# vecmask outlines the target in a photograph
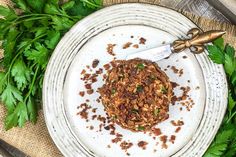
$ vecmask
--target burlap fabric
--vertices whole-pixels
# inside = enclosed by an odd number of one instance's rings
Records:
[[[34,125],[27,123],[24,128],[14,128],[8,131],[4,131],[3,123],[5,115],[5,111],[4,106],[0,103],[0,138],[4,140],[8,143],[14,146],[30,156],[35,157],[55,157],[62,156],[60,152],[55,145],[52,140],[48,133],[45,123],[44,118],[42,111],[40,111],[38,121],[36,125]],[[186,12],[181,12],[192,20],[204,30],[219,29],[226,30],[228,34],[224,36],[226,42],[230,43],[232,45],[236,48],[236,26],[224,23],[221,23],[200,17],[194,15]],[[105,0],[103,5],[107,6],[119,3],[132,2],[138,2],[155,4],[159,4],[161,2],[158,0]],[[11,6],[10,0],[0,0],[0,4],[7,4]],[[2,56],[2,52],[0,49],[0,59]]]

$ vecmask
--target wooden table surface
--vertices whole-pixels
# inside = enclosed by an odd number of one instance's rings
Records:
[[[217,21],[230,23],[230,21],[219,11],[212,6],[205,0],[160,0],[160,4],[174,9],[177,10],[181,10],[185,11],[190,12],[196,15],[205,17],[210,19],[217,20]],[[0,140],[0,157],[21,157],[28,156],[20,152],[16,149],[8,145],[3,141]]]

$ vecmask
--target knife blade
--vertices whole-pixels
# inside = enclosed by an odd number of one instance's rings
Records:
[[[171,55],[172,53],[171,46],[169,45],[165,45],[163,46],[158,47],[154,48],[153,48],[139,52],[134,53],[132,54],[128,54],[130,55],[126,56],[126,59],[130,59],[139,58],[148,60],[157,61],[165,58]]]
[[[173,53],[177,53],[182,51],[186,49],[186,48],[190,48],[190,51],[195,54],[198,54],[203,52],[204,50],[204,44],[208,43],[220,37],[226,33],[227,32],[219,30],[215,30],[207,31],[202,33],[200,29],[196,28],[194,28],[189,31],[188,30],[187,36],[189,36],[189,38],[188,39],[184,39],[176,40],[172,43],[167,45],[164,45],[159,47],[153,48],[146,50],[130,54],[125,57],[126,59],[130,59],[139,58],[153,61],[157,61],[165,58],[169,56]]]

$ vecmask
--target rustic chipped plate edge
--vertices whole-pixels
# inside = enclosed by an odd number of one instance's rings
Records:
[[[81,150],[82,144],[79,143],[71,131],[66,119],[64,112],[62,93],[65,76],[70,64],[71,63],[67,63],[62,66],[59,59],[64,59],[63,53],[62,49],[68,49],[63,43],[69,43],[75,33],[79,27],[77,34],[83,33],[86,29],[84,24],[88,24],[99,16],[103,15],[107,12],[111,13],[115,10],[125,10],[129,13],[137,11],[160,12],[158,13],[166,14],[166,16],[178,16],[178,20],[182,20],[185,22],[181,24],[187,27],[198,27],[187,18],[181,14],[169,9],[162,7],[147,4],[127,3],[113,6],[100,10],[77,23],[62,39],[57,46],[50,60],[45,74],[43,90],[43,106],[46,123],[50,134],[58,148],[60,149],[65,156],[69,156],[78,155],[85,156],[90,154],[90,152],[84,152],[84,149]],[[216,94],[214,98],[210,98],[205,101],[210,101],[213,108],[206,108],[204,112],[203,121],[204,119],[208,120],[205,125],[201,122],[195,136],[193,136],[192,140],[184,147],[173,156],[201,156],[205,151],[213,139],[220,125],[227,107],[227,84],[224,71],[222,66],[214,64],[207,58],[207,51],[204,54],[196,56],[199,62],[207,64],[202,66],[204,77],[206,80],[206,87],[212,88],[212,90],[206,89],[208,94]],[[200,146],[195,144],[199,144],[194,141],[199,138],[197,137],[199,134],[203,136],[205,134],[209,134],[208,138],[204,138],[205,141],[200,142]],[[200,128],[205,126],[205,129],[207,129],[207,125],[212,125],[212,130],[205,132]],[[78,45],[74,44],[69,45],[70,49],[76,49]],[[214,119],[210,118],[207,119],[207,115],[216,114]],[[59,130],[61,124],[66,126],[63,130]],[[59,110],[59,115],[57,115],[53,112]],[[183,30],[184,32],[179,33],[183,35],[188,30]],[[57,78],[59,73],[63,78]],[[53,105],[56,105],[55,108],[49,108]],[[217,93],[219,89],[220,96]],[[219,100],[219,96],[223,97]],[[83,42],[79,45],[82,46]],[[57,101],[56,98],[60,98]],[[221,80],[216,80],[221,78]],[[213,107],[218,107],[216,109]],[[200,147],[197,149],[196,147]],[[53,103],[58,102],[55,104]]]

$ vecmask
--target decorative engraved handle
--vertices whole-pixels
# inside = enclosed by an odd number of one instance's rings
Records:
[[[204,44],[208,43],[220,37],[225,34],[225,31],[215,30],[213,30],[201,33],[201,31],[197,28],[193,28],[186,34],[191,37],[189,38],[191,39],[178,40],[174,41],[172,45],[172,48],[173,52],[177,52],[175,53],[182,51],[187,48],[190,48],[191,52],[198,54],[204,51]]]

